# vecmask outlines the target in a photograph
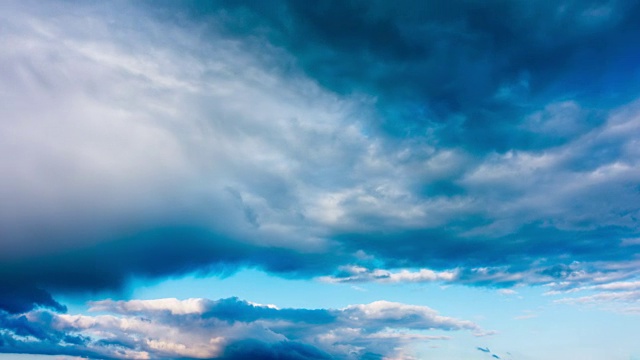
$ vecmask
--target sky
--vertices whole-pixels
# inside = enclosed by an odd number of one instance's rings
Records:
[[[10,0],[0,2],[0,213],[0,360],[158,359],[359,360],[466,359],[587,359],[640,360],[640,53],[640,1],[380,1],[358,0],[336,1],[146,1]]]

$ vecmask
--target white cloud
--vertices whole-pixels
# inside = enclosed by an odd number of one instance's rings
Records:
[[[517,295],[518,293],[518,292],[512,289],[501,289],[497,291],[499,294],[508,296]]]
[[[414,270],[406,269],[400,269],[395,271],[380,269],[370,269],[360,266],[350,265],[352,266],[340,266],[341,276],[324,276],[319,278],[320,281],[333,283],[348,282],[367,282],[372,281],[384,283],[419,282],[451,282],[456,280],[458,276],[458,269],[442,271],[436,271],[428,269],[418,269]]]
[[[196,358],[214,358],[224,355],[226,347],[247,339],[270,343],[289,341],[310,345],[338,358],[357,358],[364,352],[376,352],[386,356],[396,356],[398,347],[420,342],[449,340],[450,336],[427,333],[432,330],[485,332],[478,325],[470,321],[443,316],[429,307],[382,301],[327,310],[285,309],[248,303],[233,298],[216,301],[197,299],[178,300],[166,299],[120,301],[107,300],[92,302],[91,311],[106,313],[101,315],[73,315],[52,313],[40,310],[31,311],[25,315],[33,328],[40,327],[38,334],[55,333],[84,338],[81,345],[50,340],[64,337],[59,335],[30,339],[31,343],[47,346],[50,353],[56,354],[63,345],[66,353],[93,354],[121,359],[155,359],[185,357]],[[23,341],[9,325],[4,334],[13,337],[11,343]]]
[[[179,300],[175,298],[164,298],[166,299],[146,300],[138,300],[120,301],[106,300],[90,302],[90,311],[106,311],[125,314],[129,312],[167,311],[173,315],[198,314],[202,314],[210,304],[209,300],[197,298],[183,300]]]
[[[469,321],[462,321],[438,315],[436,311],[424,306],[407,305],[403,304],[385,301],[377,301],[369,304],[359,305],[352,305],[342,310],[342,314],[345,318],[345,320],[354,324],[362,324],[361,327],[366,328],[370,328],[374,323],[379,323],[382,328],[389,326],[392,324],[396,327],[415,329],[479,329],[477,325]]]

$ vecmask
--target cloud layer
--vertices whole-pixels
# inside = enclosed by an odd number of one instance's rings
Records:
[[[491,9],[469,2],[457,9],[408,3],[388,9],[385,4],[354,1],[310,9],[296,2],[267,5],[138,4],[4,3],[0,18],[6,50],[0,56],[0,154],[0,190],[1,288],[12,289],[10,299],[0,301],[0,307],[14,314],[38,305],[62,310],[47,292],[119,289],[133,277],[159,278],[192,272],[226,273],[254,266],[284,276],[319,278],[329,281],[437,281],[475,285],[549,284],[556,290],[635,279],[638,247],[640,106],[634,92],[639,68],[623,60],[636,53],[624,42],[638,33],[635,7],[622,2],[537,4],[509,3]],[[606,53],[586,45],[608,46]]]
[[[273,306],[254,304],[234,298],[213,301],[206,299],[166,299],[121,301],[105,300],[92,303],[90,309],[99,315],[70,315],[37,310],[17,315],[0,313],[0,352],[25,352],[47,354],[63,354],[106,359],[206,359],[212,358],[233,359],[372,359],[398,355],[400,345],[406,346],[416,342],[448,340],[447,336],[428,334],[434,330],[454,331],[463,330],[478,332],[482,330],[475,323],[444,316],[429,308],[382,301],[338,309],[280,309]]]

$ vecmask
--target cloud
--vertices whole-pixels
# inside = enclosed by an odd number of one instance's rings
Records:
[[[91,303],[91,310],[101,314],[96,316],[61,314],[40,310],[14,315],[6,313],[1,314],[4,344],[1,351],[20,353],[32,349],[41,354],[62,354],[113,359],[174,358],[209,358],[238,359],[247,357],[265,359],[335,359],[365,358],[374,354],[381,356],[393,356],[399,346],[415,342],[448,340],[446,336],[427,334],[432,330],[455,331],[463,330],[480,331],[479,326],[472,322],[444,316],[427,307],[380,301],[368,304],[354,305],[341,309],[279,309],[272,306],[256,305],[233,298],[214,301],[206,299],[167,299],[122,301],[104,300]]]
[[[294,54],[300,66],[324,86],[340,93],[360,92],[374,94],[380,99],[378,105],[386,116],[381,122],[384,129],[393,129],[397,135],[420,132],[437,122],[443,126],[439,141],[458,144],[481,151],[544,146],[549,140],[531,137],[512,126],[532,106],[564,92],[589,97],[609,97],[634,88],[633,81],[620,73],[638,74],[638,66],[622,59],[638,51],[627,46],[640,30],[633,20],[640,8],[621,1],[612,1],[604,5],[599,1],[524,4],[520,3],[489,4],[472,2],[453,5],[443,2],[425,3],[406,1],[398,6],[355,0],[346,2],[335,1],[318,8],[310,8],[293,0],[272,6],[249,2],[209,6],[192,6],[191,14],[225,15],[229,32],[241,36],[257,33]],[[452,121],[457,116],[460,122]]]
[[[105,9],[104,18],[90,15],[94,7],[82,6],[67,10],[65,3],[50,4],[47,11],[12,3],[2,21],[10,30],[3,34],[12,49],[2,56],[4,80],[16,87],[1,94],[10,106],[2,108],[2,152],[14,155],[2,158],[2,185],[3,204],[0,219],[3,234],[2,279],[20,278],[22,282],[52,288],[102,289],[121,286],[130,275],[159,276],[204,269],[213,264],[213,272],[245,265],[267,265],[268,253],[273,252],[272,272],[298,273],[315,266],[305,256],[325,252],[331,243],[314,221],[307,220],[304,197],[322,191],[326,177],[313,180],[308,172],[314,168],[338,174],[351,164],[333,160],[354,149],[365,147],[353,113],[358,106],[324,91],[307,79],[275,72],[253,58],[257,50],[279,56],[276,50],[247,48],[235,40],[209,37],[207,43],[189,38],[189,33],[172,24],[169,29],[132,9],[140,18],[120,17],[118,7]],[[121,24],[131,20],[145,29],[141,32]],[[96,23],[91,32],[85,32],[87,22]],[[88,13],[84,21],[75,15]]]
[[[9,313],[23,313],[37,307],[45,307],[61,312],[66,312],[66,307],[53,299],[49,293],[41,289],[35,288],[26,288],[14,286],[4,286],[0,282],[0,293],[2,293],[2,297],[0,297],[0,311],[4,310]]]
[[[447,284],[462,284],[474,286],[485,286],[497,288],[499,294],[511,296],[519,293],[510,287],[521,285],[543,285],[549,288],[546,295],[554,295],[585,290],[600,290],[611,289],[615,290],[634,289],[638,287],[638,281],[623,281],[637,278],[637,261],[582,262],[574,261],[568,265],[562,264],[551,264],[542,259],[535,263],[522,267],[511,265],[476,267],[467,268],[461,267],[438,271],[422,268],[409,268],[388,270],[371,268],[358,265],[341,266],[335,275],[318,277],[320,281],[332,283],[350,283],[367,282],[390,283],[422,283],[437,282]]]
[[[204,9],[192,4],[132,4],[6,3],[0,19],[7,50],[0,55],[0,134],[0,154],[0,174],[0,216],[0,287],[17,290],[1,307],[15,314],[40,306],[63,310],[48,293],[122,288],[132,277],[159,278],[188,273],[227,274],[247,266],[288,277],[318,278],[330,282],[439,282],[481,286],[548,285],[555,291],[636,279],[634,249],[637,244],[640,194],[637,138],[640,108],[630,75],[620,76],[611,64],[593,73],[595,63],[616,64],[632,51],[623,41],[638,33],[632,6],[614,2],[606,9],[595,4],[504,4],[491,8],[476,4],[437,9],[418,4],[391,6],[355,1],[314,9],[287,2],[275,5],[217,3]],[[592,98],[615,83],[622,94],[595,103]],[[610,43],[612,51],[582,56],[594,42]],[[583,92],[571,85],[577,76],[586,81]],[[624,74],[633,74],[637,65],[627,64]],[[336,24],[348,24],[348,30],[336,32]]]
[[[515,320],[525,320],[534,318],[538,317],[538,315],[529,311],[525,311],[525,314],[517,316],[514,317]]]
[[[613,301],[629,302],[634,303],[640,301],[640,291],[623,291],[619,292],[602,292],[592,295],[574,298],[564,298],[555,301],[561,303],[576,303],[580,304],[589,303],[609,303]]]
[[[489,355],[493,358],[497,359],[501,359],[501,357],[496,354],[492,353],[488,347],[483,348],[481,347],[476,347],[476,349],[480,351],[488,354]]]
[[[554,300],[555,303],[568,304],[584,306],[596,306],[606,310],[624,313],[636,313],[636,304],[640,303],[640,282],[636,281],[614,281],[614,279],[601,278],[596,281],[591,281],[579,286],[560,287],[559,289],[548,291],[547,295],[557,296],[560,295],[564,296]],[[637,272],[636,268],[633,273]]]
[[[445,281],[452,282],[456,280],[458,275],[456,270],[438,272],[427,269],[420,269],[416,271],[411,271],[407,269],[403,269],[398,271],[391,271],[380,269],[370,269],[360,266],[353,265],[349,266],[341,266],[337,275],[321,277],[319,280],[332,283],[353,282],[373,282],[371,281],[386,283],[419,282],[434,282],[438,281],[445,282]]]
[[[253,340],[245,340],[231,344],[225,351],[225,355],[220,359],[243,359],[278,360],[295,360],[318,359],[332,359],[329,355],[311,346],[293,342],[282,342],[270,344]]]

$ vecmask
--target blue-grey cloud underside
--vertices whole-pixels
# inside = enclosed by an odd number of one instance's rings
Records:
[[[640,205],[638,65],[628,60],[639,55],[630,41],[640,35],[636,6],[628,2],[535,3],[512,2],[489,5],[466,1],[455,7],[444,3],[335,2],[312,7],[295,2],[134,4],[6,3],[0,19],[7,51],[0,53],[0,184],[1,288],[14,288],[17,300],[0,301],[0,307],[14,314],[38,305],[63,310],[46,292],[121,289],[132,277],[160,278],[193,272],[226,274],[247,266],[290,277],[338,277],[345,265],[369,269],[457,269],[448,281],[474,285],[502,286],[570,281],[589,284],[602,273],[615,280],[631,278],[638,248]]]

